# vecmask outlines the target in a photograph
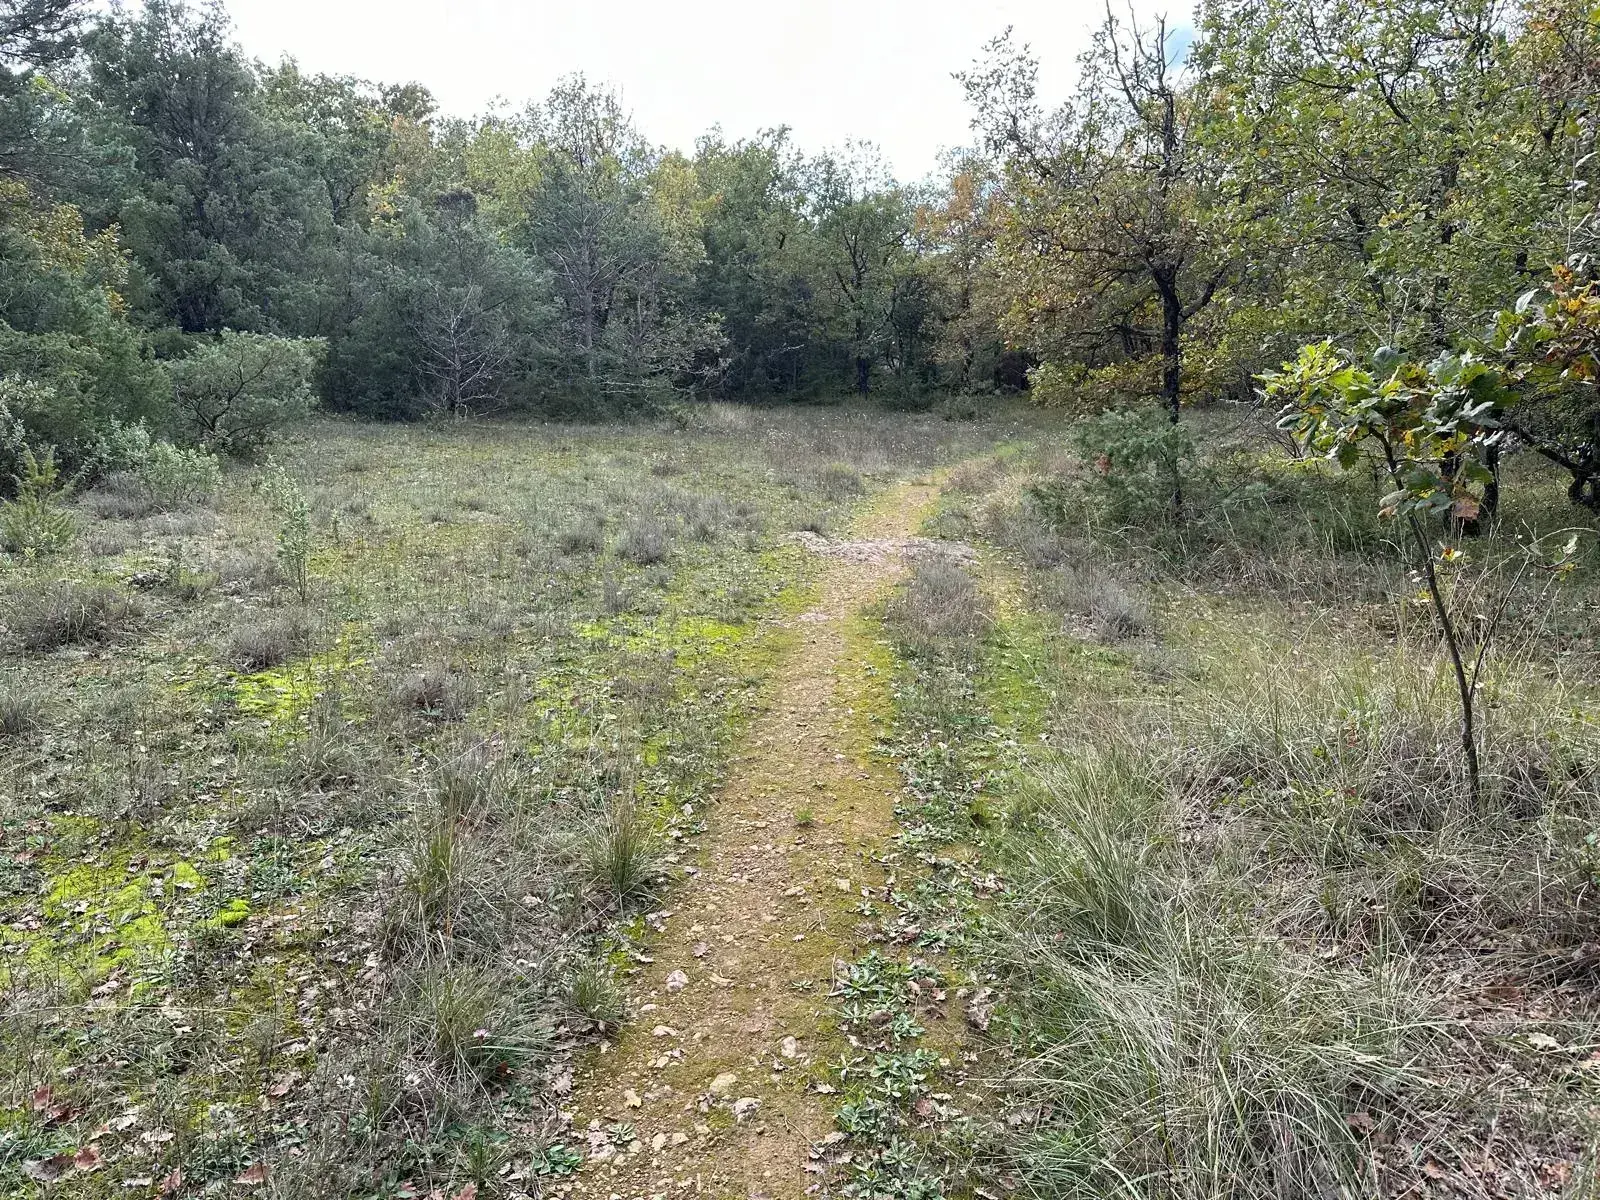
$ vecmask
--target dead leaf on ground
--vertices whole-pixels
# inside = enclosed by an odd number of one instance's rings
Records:
[[[258,1162],[249,1167],[234,1180],[236,1184],[247,1186],[256,1186],[267,1181],[269,1177],[269,1170],[266,1164]]]

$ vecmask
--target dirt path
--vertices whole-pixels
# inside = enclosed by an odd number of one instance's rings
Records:
[[[796,643],[780,665],[701,840],[697,870],[671,896],[664,927],[632,995],[635,1015],[617,1045],[591,1059],[572,1097],[574,1141],[583,1137],[587,1162],[563,1190],[621,1200],[697,1195],[779,1199],[802,1196],[819,1178],[807,1170],[810,1149],[832,1126],[816,1087],[822,1063],[840,1051],[828,997],[836,959],[848,962],[866,950],[860,937],[862,889],[884,886],[871,858],[892,830],[897,776],[872,758],[862,707],[883,708],[888,683],[869,666],[874,646],[857,616],[892,585],[921,544],[909,540],[937,495],[936,486],[919,481],[885,491],[858,522],[853,543],[811,546],[828,556],[814,608],[796,618]]]

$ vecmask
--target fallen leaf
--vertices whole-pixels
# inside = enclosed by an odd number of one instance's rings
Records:
[[[59,1179],[73,1166],[73,1157],[64,1154],[45,1159],[25,1161],[22,1166],[24,1176],[37,1182],[49,1183]]]
[[[73,1157],[73,1165],[78,1171],[85,1172],[97,1171],[105,1165],[104,1160],[97,1147],[91,1143],[80,1148]]]
[[[181,1167],[176,1167],[164,1177],[158,1187],[159,1193],[164,1196],[169,1196],[178,1192],[183,1186],[185,1178],[184,1173]]]
[[[476,1200],[478,1193],[478,1189],[476,1183],[468,1182],[454,1195],[453,1200]]]
[[[692,948],[691,953],[696,959],[705,957],[709,951],[709,947],[708,943],[702,941],[695,944]]]
[[[248,1168],[233,1181],[244,1186],[256,1186],[267,1181],[269,1177],[269,1170],[265,1163],[258,1162]]]

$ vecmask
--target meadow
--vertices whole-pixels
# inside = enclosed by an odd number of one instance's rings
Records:
[[[1181,523],[1096,467],[1048,414],[998,407],[976,421],[865,410],[703,406],[656,424],[367,426],[320,419],[224,477],[216,497],[170,504],[117,475],[73,500],[71,547],[0,572],[3,603],[0,1190],[19,1195],[519,1196],[714,1191],[686,1163],[750,1163],[771,1196],[1594,1196],[1600,1039],[1595,1001],[1600,810],[1592,546],[1559,578],[1513,570],[1516,534],[1569,523],[1558,489],[1525,457],[1509,463],[1506,511],[1454,576],[1458,603],[1506,595],[1511,620],[1485,660],[1481,739],[1486,788],[1474,799],[1456,751],[1454,693],[1435,630],[1368,480],[1286,457],[1257,414],[1205,411]],[[754,1024],[733,974],[748,944],[760,946],[783,1023]],[[683,917],[741,884],[756,898],[709,931]],[[792,730],[785,697],[799,685],[816,707]],[[790,1162],[778,1150],[785,1121],[807,1130]],[[881,541],[887,519],[922,537]],[[913,486],[932,506],[898,512]]]

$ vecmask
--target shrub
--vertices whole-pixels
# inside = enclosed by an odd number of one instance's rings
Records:
[[[66,548],[76,535],[76,521],[62,504],[67,488],[62,482],[53,449],[47,449],[41,458],[25,446],[21,459],[22,471],[15,478],[17,498],[0,505],[0,547],[13,554],[32,556],[54,554]]]
[[[310,596],[309,560],[312,548],[312,536],[309,504],[299,484],[281,467],[273,465],[262,478],[261,485],[271,509],[277,520],[277,557],[284,576],[304,601]]]
[[[209,501],[215,494],[221,482],[221,464],[215,456],[200,449],[184,449],[164,440],[152,443],[144,459],[136,468],[137,476],[148,492],[154,505],[159,509],[169,509]]]
[[[308,415],[315,403],[310,380],[322,353],[318,340],[299,340],[225,330],[219,337],[169,365],[176,409],[189,437],[204,446],[229,455],[242,456],[257,452],[283,427]]]
[[[1172,514],[1194,456],[1194,447],[1187,427],[1172,423],[1164,412],[1155,408],[1116,409],[1079,421],[1073,428],[1073,440],[1078,451],[1091,465],[1089,492],[1105,519],[1118,524],[1149,524]]]
[[[20,595],[16,606],[15,631],[24,647],[37,652],[67,645],[107,641],[137,615],[137,606],[118,589],[106,585],[58,584],[33,589]]]

